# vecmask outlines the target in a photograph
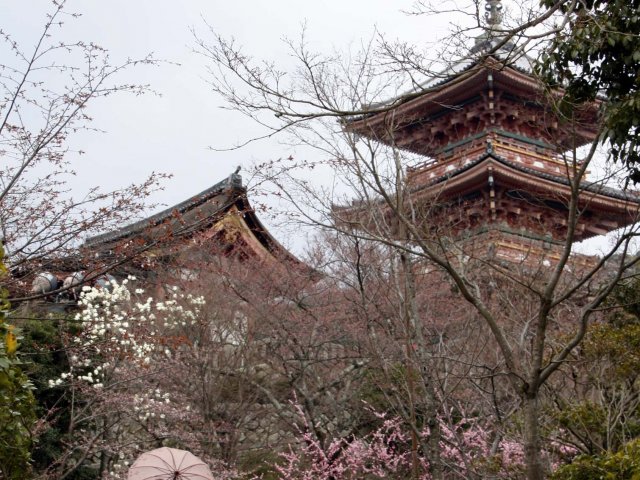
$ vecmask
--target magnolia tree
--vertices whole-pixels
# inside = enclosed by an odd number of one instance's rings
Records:
[[[70,419],[64,452],[44,475],[53,478],[68,478],[80,469],[92,468],[100,478],[124,478],[129,465],[142,452],[164,444],[186,448],[206,458],[218,468],[222,479],[229,473],[209,456],[202,435],[206,434],[205,421],[188,389],[179,388],[192,374],[177,358],[195,346],[195,340],[180,333],[185,326],[193,331],[199,328],[209,328],[202,316],[203,299],[171,289],[163,301],[155,301],[140,289],[130,290],[132,278],[119,284],[114,282],[102,289],[85,288],[80,299],[80,311],[73,320],[78,323],[77,333],[68,336],[66,346],[70,368],[58,378],[50,380],[50,388],[64,388],[64,394],[71,396]]]

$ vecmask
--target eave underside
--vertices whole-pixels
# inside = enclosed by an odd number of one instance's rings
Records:
[[[425,224],[438,224],[440,230],[454,223],[459,231],[491,223],[502,223],[513,228],[522,228],[541,235],[550,234],[555,238],[562,238],[567,233],[569,204],[571,197],[570,183],[567,179],[527,169],[491,155],[486,155],[460,169],[435,179],[427,185],[409,185],[414,205],[426,205],[430,215],[425,215]],[[640,196],[619,191],[597,184],[583,182],[579,196],[576,241],[630,225],[637,221],[640,209]]]
[[[532,77],[508,67],[498,69],[494,66],[479,68],[474,72],[467,72],[467,76],[451,79],[446,83],[411,100],[385,111],[354,119],[346,124],[346,129],[367,138],[423,155],[434,156],[436,151],[467,136],[498,127],[523,134],[537,132],[534,136],[550,140],[566,149],[592,141],[597,132],[597,104],[589,105],[580,112],[576,112],[578,120],[564,127],[555,114],[546,109],[540,84]]]

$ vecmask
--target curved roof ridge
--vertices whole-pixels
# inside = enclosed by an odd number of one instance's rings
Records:
[[[85,240],[84,246],[94,246],[102,243],[106,243],[126,236],[144,229],[155,226],[172,216],[176,212],[181,214],[197,206],[227,190],[237,190],[240,194],[246,190],[243,186],[241,175],[234,173],[228,177],[197,194],[177,204],[163,210],[150,216],[135,222],[119,229],[107,232],[90,237]]]

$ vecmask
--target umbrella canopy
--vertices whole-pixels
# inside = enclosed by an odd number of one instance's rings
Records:
[[[141,454],[128,471],[127,480],[214,480],[212,473],[206,464],[196,456],[187,451],[164,447]]]

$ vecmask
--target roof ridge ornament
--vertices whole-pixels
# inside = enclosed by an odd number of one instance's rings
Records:
[[[487,0],[485,7],[485,16],[486,22],[489,26],[489,29],[500,25],[502,21],[503,15],[503,8],[501,0]]]
[[[241,166],[238,166],[234,172],[229,176],[227,180],[230,187],[233,188],[242,188],[242,177],[239,173],[241,170]]]
[[[485,7],[485,24],[483,27],[483,32],[475,38],[475,43],[471,50],[471,54],[484,53],[492,49],[503,36],[502,28],[503,12],[503,5],[501,0],[486,0]],[[509,51],[514,47],[510,42],[504,46],[509,47]]]

